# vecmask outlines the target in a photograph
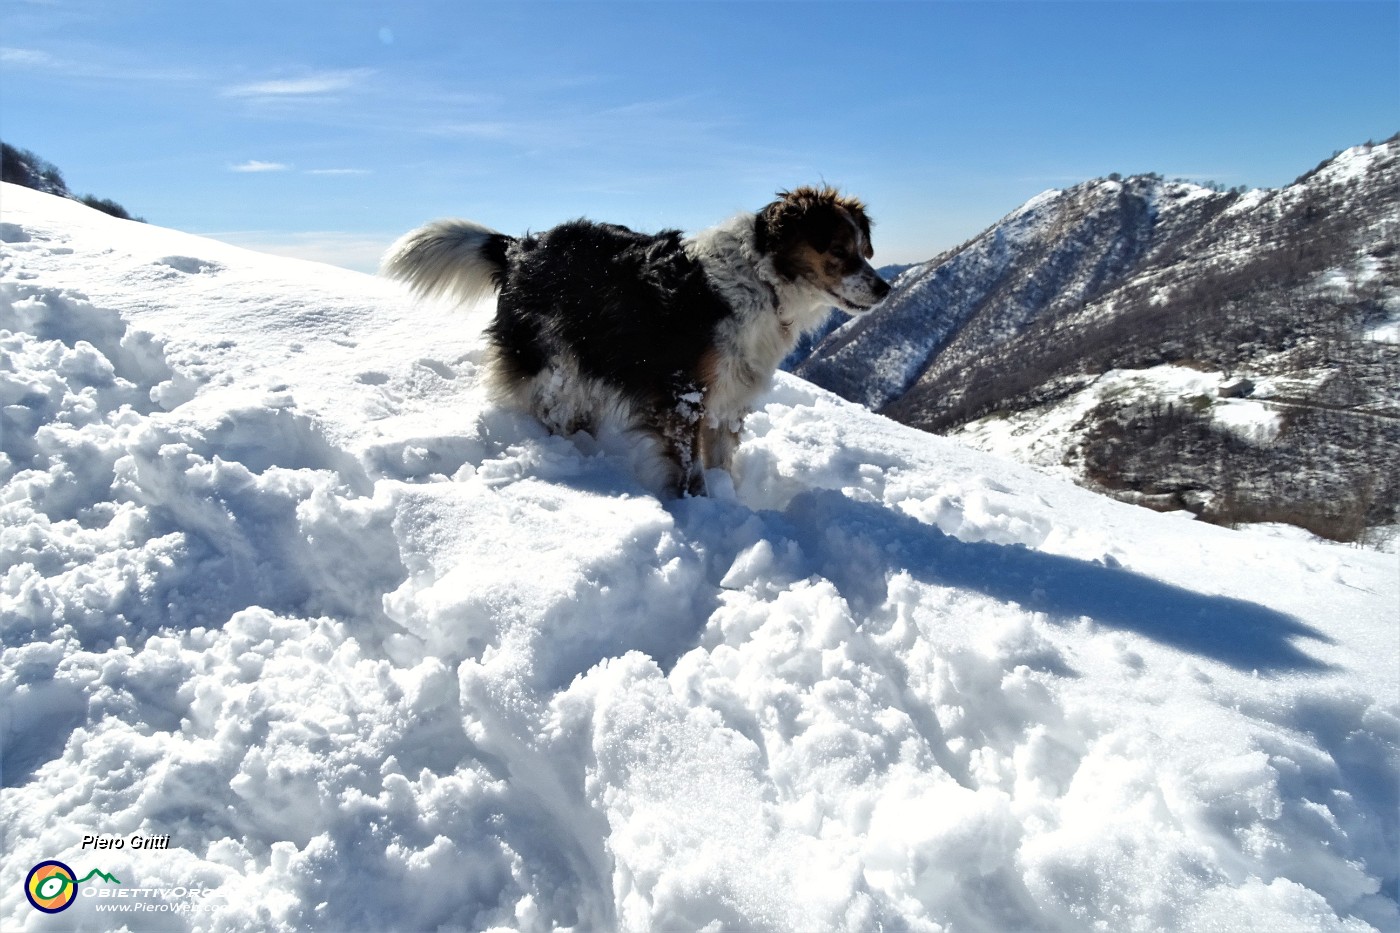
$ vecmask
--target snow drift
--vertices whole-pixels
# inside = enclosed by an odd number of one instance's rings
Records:
[[[732,487],[716,498],[663,502],[642,493],[621,455],[584,437],[553,438],[527,418],[489,406],[477,383],[482,315],[414,304],[389,283],[102,216],[68,201],[5,185],[0,232],[0,925],[7,929],[914,929],[919,930],[1396,929],[1399,581],[1394,557],[1257,532],[1233,532],[1113,503],[1060,481],[893,423],[783,374],[749,422]],[[63,913],[41,914],[23,895],[28,870],[49,858],[120,881],[87,880]],[[170,836],[165,850],[83,848],[83,836]]]

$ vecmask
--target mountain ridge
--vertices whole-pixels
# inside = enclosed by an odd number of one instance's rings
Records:
[[[1000,452],[1070,472],[1082,483],[1131,500],[1184,509],[1227,524],[1243,511],[1253,518],[1296,512],[1304,499],[1333,497],[1360,483],[1376,489],[1366,503],[1322,510],[1302,523],[1332,537],[1357,538],[1368,527],[1395,523],[1400,490],[1384,476],[1387,456],[1400,455],[1400,438],[1388,430],[1367,438],[1371,451],[1347,441],[1341,422],[1320,427],[1295,416],[1299,398],[1309,411],[1400,413],[1400,362],[1394,349],[1400,306],[1395,217],[1400,214],[1400,144],[1396,138],[1341,151],[1284,188],[1228,191],[1149,175],[1100,179],[1040,194],[968,242],[902,274],[889,298],[874,311],[835,330],[793,368],[800,376],[909,425],[936,432],[964,431],[980,419],[1014,417],[1033,434],[1032,416],[1087,390],[1108,372],[1178,365],[1217,373],[1220,386],[1247,376],[1264,397],[1293,396],[1295,417],[1284,418],[1279,469],[1320,450],[1330,480],[1275,495],[1220,498],[1226,454],[1246,458],[1254,485],[1269,474],[1267,443],[1243,452],[1229,450],[1239,434],[1208,429],[1187,461],[1202,461],[1171,483],[1141,463],[1126,471],[1099,465],[1110,435],[1119,460],[1134,430],[1161,441],[1164,427],[1109,430],[1108,422],[1130,425],[1154,395],[1145,389],[1127,403],[1097,411],[1052,458],[1004,444]],[[1191,404],[1198,421],[1209,422],[1216,403],[1202,404],[1199,392]],[[1195,429],[1178,417],[1177,433]]]

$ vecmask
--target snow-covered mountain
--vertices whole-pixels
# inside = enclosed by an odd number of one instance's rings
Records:
[[[1260,516],[1297,522],[1343,538],[1400,519],[1400,483],[1390,465],[1400,459],[1400,140],[1342,152],[1284,189],[1224,192],[1150,176],[1103,179],[1040,195],[969,243],[903,274],[883,306],[827,336],[794,371],[844,396],[913,426],[944,432],[959,429],[971,441],[1156,507],[1187,508],[1222,522]]]
[[[478,380],[484,314],[415,304],[388,282],[114,219],[35,191],[3,186],[0,198],[0,921],[3,929],[438,930],[450,929],[1393,930],[1400,926],[1396,771],[1400,769],[1400,584],[1393,556],[1321,543],[1280,528],[1238,532],[1125,506],[1048,475],[893,422],[783,374],[746,427],[734,483],[714,498],[658,502],[634,482],[624,456],[490,405]],[[42,889],[72,905],[46,916],[26,900],[34,868],[54,859],[75,873]]]

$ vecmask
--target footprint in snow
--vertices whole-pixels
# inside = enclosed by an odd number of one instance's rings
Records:
[[[457,375],[456,371],[450,366],[443,362],[427,358],[422,358],[417,361],[417,365],[430,370],[443,379],[455,379]]]

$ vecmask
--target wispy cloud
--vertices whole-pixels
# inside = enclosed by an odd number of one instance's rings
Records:
[[[258,160],[248,160],[248,161],[230,166],[231,171],[239,173],[263,173],[289,171],[292,167],[288,164]]]
[[[369,69],[315,72],[295,77],[274,79],[236,85],[226,88],[223,93],[225,97],[244,98],[288,99],[331,95],[349,90],[360,84],[374,72]]]
[[[241,173],[269,173],[294,171],[294,166],[286,163],[257,160],[249,160],[242,163],[229,166],[230,171]],[[301,169],[300,174],[316,176],[363,176],[372,174],[371,169],[344,167]]]
[[[426,135],[445,138],[463,138],[518,147],[532,151],[594,149],[599,151],[634,150],[638,147],[694,152],[705,150],[726,136],[730,121],[703,95],[687,95],[673,98],[638,100],[609,106],[565,104],[553,99],[520,116],[507,119],[449,120],[425,124],[418,129]]]
[[[0,65],[25,68],[51,67],[56,62],[49,53],[37,50],[8,47],[2,47],[0,51]]]
[[[39,73],[57,79],[88,82],[94,81],[127,83],[134,82],[162,82],[188,85],[201,83],[205,78],[200,72],[172,65],[151,65],[145,61],[137,61],[130,56],[101,47],[84,48],[57,55],[40,49],[11,47],[2,47],[0,51],[0,67]]]

